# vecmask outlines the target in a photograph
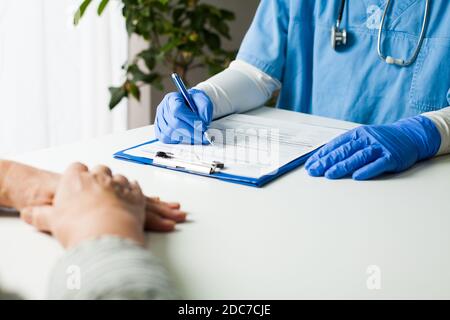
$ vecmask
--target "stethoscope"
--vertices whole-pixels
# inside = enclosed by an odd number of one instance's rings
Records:
[[[382,44],[382,33],[385,21],[386,16],[390,5],[391,0],[387,0],[387,1],[382,17],[378,33],[377,53],[380,58],[388,64],[394,64],[401,67],[405,67],[411,65],[417,58],[423,43],[426,28],[428,19],[429,5],[429,0],[426,0],[424,17],[420,34],[414,53],[410,59],[406,60],[402,59],[398,59],[391,56],[385,56],[383,53],[381,48]],[[347,44],[347,32],[345,28],[340,29],[341,23],[345,6],[345,0],[341,0],[338,13],[338,17],[336,23],[336,25],[332,27],[331,34],[331,45],[333,49],[335,49],[340,46],[343,46]]]

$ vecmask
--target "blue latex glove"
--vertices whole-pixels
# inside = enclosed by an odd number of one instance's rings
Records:
[[[168,93],[158,107],[155,123],[155,133],[157,138],[163,143],[172,144],[184,143],[189,144],[210,144],[205,138],[204,133],[212,121],[213,111],[213,105],[209,97],[203,91],[192,89],[189,92],[195,104],[195,113],[188,107],[180,93]]]
[[[387,172],[400,172],[409,168],[419,161],[436,155],[441,145],[441,136],[433,122],[424,116],[417,116],[412,118],[405,119],[389,125],[377,125],[363,126],[350,131],[333,140],[318,151],[306,162],[305,167],[311,176],[324,176],[330,179],[338,179],[351,175],[356,180],[365,180],[373,178]]]

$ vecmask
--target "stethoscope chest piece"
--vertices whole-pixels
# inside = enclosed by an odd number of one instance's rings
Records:
[[[345,0],[341,0],[341,5],[340,3],[339,10],[337,20],[335,25],[332,27],[331,32],[331,46],[335,51],[338,47],[343,46],[347,44],[347,32],[345,28],[341,29],[341,23],[345,6]]]
[[[346,45],[347,43],[347,33],[346,29],[341,29],[337,26],[333,26],[331,32],[331,45],[333,49],[335,49],[340,46]]]

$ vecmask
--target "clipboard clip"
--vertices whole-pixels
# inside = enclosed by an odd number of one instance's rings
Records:
[[[180,169],[195,173],[205,174],[210,175],[219,172],[224,168],[224,163],[217,161],[213,161],[212,163],[200,162],[196,162],[188,161],[184,159],[177,159],[172,153],[159,151],[154,158],[153,161],[154,164],[170,168],[176,169]]]

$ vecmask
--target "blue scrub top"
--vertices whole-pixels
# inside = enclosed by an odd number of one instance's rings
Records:
[[[252,24],[239,51],[238,58],[250,63],[283,83],[278,102],[280,108],[366,124],[391,123],[403,118],[450,106],[450,98],[450,0],[430,0],[429,18],[423,45],[416,61],[410,67],[400,67],[387,64],[377,56],[378,27],[386,0],[347,0],[341,27],[347,28],[349,38],[347,46],[336,51],[331,46],[331,28],[336,22],[340,0],[262,0]],[[407,60],[412,56],[420,34],[426,0],[401,0],[392,2],[385,23],[382,46],[384,55]]]

